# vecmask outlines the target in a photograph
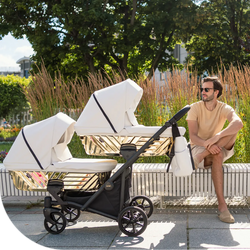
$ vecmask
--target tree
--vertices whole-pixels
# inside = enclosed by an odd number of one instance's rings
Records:
[[[192,20],[197,7],[191,0],[115,0],[48,0],[44,1],[34,0],[2,0],[0,4],[0,28],[2,36],[10,32],[17,38],[26,35],[35,52],[33,58],[38,64],[43,60],[48,70],[52,72],[58,69],[66,75],[75,76],[76,74],[83,76],[90,72],[95,72],[101,69],[107,70],[111,69],[126,72],[131,76],[147,71],[150,78],[157,67],[164,71],[178,63],[172,53],[176,42],[180,42],[182,37],[189,38],[189,32],[192,28]]]
[[[25,78],[20,78],[22,77],[11,75],[7,75],[9,76],[0,76],[0,101],[1,99],[0,106],[0,117],[2,118],[6,118],[9,114],[14,114],[27,110],[27,108],[29,108],[26,97],[25,96],[20,85],[27,86],[29,82],[29,80]]]
[[[214,70],[216,73],[217,66],[223,63],[227,69],[231,64],[236,65],[240,64],[245,65],[249,64],[250,56],[241,44],[247,44],[249,31],[250,21],[250,2],[247,0],[212,0],[210,1],[203,1],[200,6],[197,12],[197,18],[196,29],[193,36],[186,45],[186,49],[191,52],[192,52],[188,58],[189,63],[201,73],[205,71],[210,71]]]

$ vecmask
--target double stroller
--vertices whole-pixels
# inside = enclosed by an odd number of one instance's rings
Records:
[[[130,193],[133,165],[140,156],[168,155],[173,160],[177,150],[175,143],[179,138],[184,139],[185,128],[177,126],[177,121],[185,115],[189,109],[187,105],[161,127],[155,126],[149,127],[138,124],[134,113],[141,98],[143,91],[136,83],[129,79],[122,82],[100,90],[93,93],[80,116],[76,122],[65,114],[61,113],[39,122],[24,127],[19,134],[4,161],[5,168],[9,170],[15,186],[19,189],[29,191],[46,191],[50,194],[44,198],[44,225],[47,231],[53,234],[58,234],[63,232],[69,222],[73,222],[79,218],[81,211],[87,211],[107,217],[117,221],[121,231],[128,236],[137,236],[143,233],[147,226],[148,218],[153,214],[153,203],[147,196],[139,196],[131,197]],[[126,161],[121,167],[117,168],[117,161],[113,159],[90,158],[82,159],[72,157],[68,145],[75,131],[81,139],[87,154],[103,156],[122,156]],[[187,167],[181,169],[187,176],[194,170]],[[190,151],[186,149],[188,160],[192,159]]]

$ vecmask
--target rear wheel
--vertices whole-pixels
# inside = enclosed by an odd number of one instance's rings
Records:
[[[131,206],[136,206],[144,210],[148,218],[152,215],[153,211],[153,204],[151,200],[146,196],[136,196],[131,200],[130,205]]]
[[[119,228],[122,232],[128,236],[132,236],[134,237],[139,235],[143,233],[145,230],[147,226],[147,216],[143,210],[141,208],[133,206],[130,206],[125,208],[119,213],[118,220]]]
[[[50,233],[53,234],[59,234],[64,231],[65,227],[66,229],[67,221],[65,217],[62,213],[58,212],[54,212],[50,214],[51,218],[55,223],[55,224],[50,223],[50,222],[45,219],[44,222],[45,229]]]
[[[62,212],[66,218],[68,222],[73,222],[78,219],[81,213],[80,209],[66,206],[62,206]]]

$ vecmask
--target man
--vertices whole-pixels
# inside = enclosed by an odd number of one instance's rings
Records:
[[[242,120],[238,117],[233,108],[226,104],[217,100],[221,96],[223,88],[221,83],[218,77],[207,77],[203,79],[201,88],[202,100],[191,105],[191,109],[189,111],[186,119],[188,123],[190,137],[190,141],[192,148],[192,154],[196,168],[203,168],[207,169],[211,167],[212,177],[218,201],[218,215],[220,220],[227,223],[234,223],[234,218],[229,212],[224,198],[223,189],[223,173],[222,164],[234,154],[234,145],[238,132],[243,126]],[[229,120],[229,125],[223,129],[226,120]]]
[[[3,118],[3,127],[5,128],[10,127],[9,123],[4,119],[6,118]]]

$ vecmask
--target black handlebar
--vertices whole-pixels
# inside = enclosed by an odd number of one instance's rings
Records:
[[[188,105],[186,105],[186,106],[176,113],[169,121],[170,124],[176,123],[178,121],[189,111],[191,107]]]

